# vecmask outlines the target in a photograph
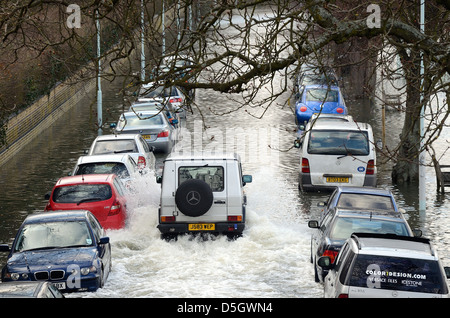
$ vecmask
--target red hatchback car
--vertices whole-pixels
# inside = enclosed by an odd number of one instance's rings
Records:
[[[45,208],[46,211],[67,210],[89,210],[94,214],[104,229],[119,229],[124,227],[126,218],[126,190],[118,177],[114,174],[89,174],[87,175],[79,175],[60,178],[55,185],[50,195],[45,196],[49,200]]]

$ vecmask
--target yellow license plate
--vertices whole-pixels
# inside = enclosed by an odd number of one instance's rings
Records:
[[[215,230],[215,224],[205,223],[201,223],[197,224],[189,224],[188,229],[190,231],[211,231]]]
[[[349,178],[347,177],[327,177],[326,180],[326,182],[333,183],[347,183],[349,182]]]
[[[151,135],[143,135],[141,136],[145,139],[151,139]]]

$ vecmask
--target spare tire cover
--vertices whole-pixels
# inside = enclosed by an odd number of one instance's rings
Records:
[[[202,180],[194,179],[184,181],[176,190],[175,197],[175,201],[178,208],[182,213],[188,216],[196,217],[200,216],[204,214],[209,210],[212,205],[213,201],[213,195],[212,191],[210,187],[207,183]]]

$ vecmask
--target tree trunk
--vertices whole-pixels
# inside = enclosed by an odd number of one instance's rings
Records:
[[[420,90],[421,79],[420,74],[420,52],[414,48],[410,49],[409,54],[404,48],[400,48],[399,53],[405,75],[406,83],[406,114],[401,136],[401,141],[396,163],[393,168],[392,175],[392,181],[399,184],[418,181],[418,168],[420,145],[420,115],[421,111]]]

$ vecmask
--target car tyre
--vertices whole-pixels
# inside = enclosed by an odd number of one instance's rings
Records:
[[[175,201],[178,208],[182,213],[188,216],[195,217],[200,216],[204,214],[211,208],[213,201],[213,193],[210,187],[207,183],[202,180],[196,179],[192,179],[184,182],[180,185],[176,191],[175,196]]]

